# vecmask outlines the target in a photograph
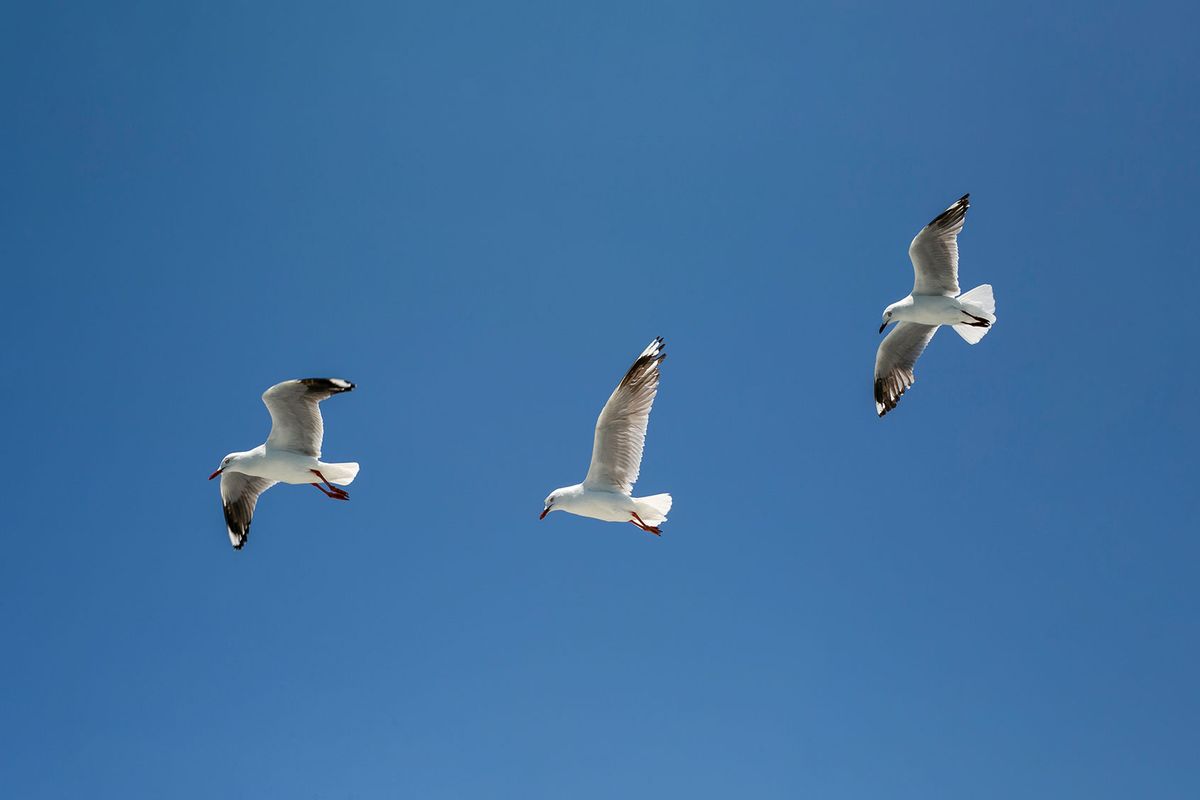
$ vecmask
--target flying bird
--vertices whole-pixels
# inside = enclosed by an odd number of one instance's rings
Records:
[[[963,228],[970,196],[963,196],[921,230],[911,242],[909,252],[915,274],[914,288],[909,296],[888,306],[883,313],[880,333],[892,322],[898,323],[882,342],[877,352],[874,374],[874,392],[877,414],[881,417],[897,406],[901,396],[915,382],[914,365],[940,326],[949,324],[968,344],[976,344],[984,337],[996,320],[992,286],[985,284],[959,295],[957,237]]]
[[[561,511],[610,522],[629,522],[650,533],[661,535],[660,524],[664,522],[672,504],[672,497],[667,493],[638,498],[631,496],[633,486],[638,477],[650,411],[659,386],[659,367],[665,356],[662,337],[656,337],[635,361],[606,403],[597,420],[590,468],[582,483],[554,490],[545,500],[540,520],[552,511]]]
[[[349,493],[333,484],[349,485],[359,472],[359,463],[327,463],[320,461],[324,425],[318,404],[333,395],[354,390],[354,384],[340,378],[307,378],[281,382],[269,388],[261,397],[272,417],[272,428],[266,442],[248,451],[229,453],[208,479],[221,476],[220,488],[227,530],[232,546],[239,550],[245,545],[258,496],[276,483],[311,484],[333,500],[349,500]]]

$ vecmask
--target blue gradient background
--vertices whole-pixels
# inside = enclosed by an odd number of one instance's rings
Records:
[[[156,3],[6,4],[0,24],[0,258],[4,271],[4,553],[0,560],[0,786],[9,797],[1186,798],[1200,797],[1196,490],[1198,57],[1195,3],[800,4],[796,3]],[[994,284],[1000,322],[978,347],[940,333],[897,412],[876,420],[869,387],[881,309],[911,288],[906,246],[919,227],[967,190],[974,201],[961,242],[963,285]],[[326,457],[363,463],[348,505],[301,486],[265,494],[246,551],[230,550],[211,473],[225,453],[259,444],[269,425],[258,395],[276,380],[311,375],[347,376],[360,389],[326,404]],[[632,358],[658,333],[669,350],[638,491],[676,497],[665,537],[539,510],[548,490],[583,478],[595,415]]]

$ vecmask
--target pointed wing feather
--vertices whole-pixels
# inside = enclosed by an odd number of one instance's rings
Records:
[[[881,417],[896,407],[900,398],[915,381],[914,367],[916,362],[939,327],[908,322],[901,322],[885,337],[878,348],[874,376],[874,394],[878,415]]]
[[[276,482],[235,472],[223,472],[220,487],[223,507],[229,538],[234,549],[241,550],[246,541],[257,501],[260,494],[273,486]]]
[[[268,448],[286,450],[320,458],[323,436],[323,422],[318,404],[332,395],[353,390],[355,385],[343,379],[335,378],[308,378],[281,382],[271,387],[261,396],[272,417],[272,429],[266,443]]]
[[[913,295],[940,295],[957,296],[960,290],[957,277],[958,261],[957,235],[963,230],[966,212],[969,207],[969,193],[958,200],[921,230],[910,244],[909,253],[915,272]]]
[[[630,493],[639,474],[649,414],[659,386],[659,366],[665,357],[662,337],[656,337],[637,359],[612,394],[598,417],[595,430],[593,454],[589,470],[583,484],[585,488]]]

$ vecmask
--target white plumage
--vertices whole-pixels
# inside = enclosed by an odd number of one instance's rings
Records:
[[[901,396],[915,381],[915,363],[941,325],[950,325],[971,345],[983,339],[996,319],[992,286],[985,284],[959,295],[957,235],[962,231],[970,196],[966,194],[921,230],[911,242],[909,252],[914,271],[914,288],[909,296],[889,306],[884,310],[880,333],[892,322],[899,323],[880,344],[877,352],[874,375],[874,392],[877,414],[881,417],[897,405]]]
[[[660,534],[659,525],[664,522],[671,506],[670,494],[662,494],[639,498],[632,497],[632,490],[639,474],[649,416],[658,389],[661,363],[665,357],[662,337],[657,337],[639,356],[611,395],[601,412],[596,424],[592,457],[588,473],[582,483],[557,489],[546,498],[542,518],[552,511],[562,511],[606,521],[630,522],[651,533]]]
[[[318,403],[335,394],[352,391],[355,385],[341,378],[309,378],[281,382],[271,387],[261,396],[272,417],[272,428],[266,442],[250,450],[228,454],[209,479],[221,476],[222,503],[230,541],[235,549],[241,549],[246,542],[258,496],[276,483],[311,484],[332,499],[349,500],[349,494],[333,484],[350,485],[359,471],[358,463],[327,463],[320,461],[323,438],[323,422]]]

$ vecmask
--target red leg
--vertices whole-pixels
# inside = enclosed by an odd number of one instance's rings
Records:
[[[328,488],[327,495],[339,499],[349,500],[349,496],[348,492],[332,484],[316,469],[309,470],[319,477],[325,484]]]
[[[639,526],[642,530],[661,536],[661,531],[659,527],[655,526],[647,526],[636,512],[631,512],[634,519],[630,521]]]
[[[344,493],[333,493],[327,490],[319,484],[313,482],[311,485],[319,490],[328,497],[332,499],[347,500],[350,498]]]

